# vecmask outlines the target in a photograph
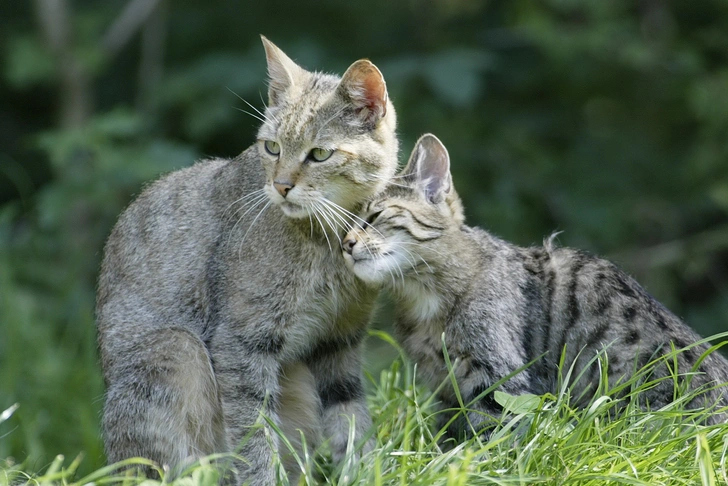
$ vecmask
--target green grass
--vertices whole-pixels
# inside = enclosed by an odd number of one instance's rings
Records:
[[[728,424],[700,425],[708,412],[704,410],[685,410],[692,395],[683,392],[676,378],[676,401],[660,410],[646,411],[634,405],[646,388],[656,385],[649,375],[649,365],[629,381],[610,388],[604,379],[589,406],[579,409],[572,407],[569,389],[565,384],[554,395],[513,397],[499,392],[495,398],[506,408],[489,440],[474,439],[449,447],[442,447],[441,432],[434,429],[435,415],[439,412],[432,393],[417,385],[417,369],[398,358],[377,377],[369,377],[372,385],[368,399],[375,425],[373,430],[376,447],[359,460],[355,454],[356,446],[351,440],[352,455],[336,467],[327,461],[325,451],[308,451],[298,460],[302,471],[301,484],[422,485],[593,485],[616,484],[641,485],[709,485],[728,484]],[[0,485],[27,482],[43,485],[58,484],[136,484],[216,485],[221,475],[213,463],[224,463],[231,454],[203,459],[174,480],[159,468],[162,481],[148,480],[122,467],[130,465],[150,465],[149,461],[134,459],[103,468],[82,477],[79,473],[82,455],[69,462],[60,456],[44,471],[34,475],[23,472],[25,466],[6,463],[0,474]],[[281,484],[289,484],[281,466],[277,463]],[[627,394],[621,401],[612,397],[619,390]],[[653,363],[674,358],[675,350]],[[564,370],[563,384],[569,381],[571,370]],[[10,410],[0,420],[9,418]]]

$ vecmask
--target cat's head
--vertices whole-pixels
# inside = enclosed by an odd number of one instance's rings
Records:
[[[458,233],[464,221],[463,209],[460,200],[453,187],[448,152],[440,140],[432,134],[426,134],[419,139],[414,148],[407,165],[391,182],[384,191],[369,201],[363,208],[362,219],[367,223],[349,232],[345,237],[342,244],[346,264],[361,280],[373,284],[395,282],[400,279],[416,278],[436,272],[438,264],[446,261],[451,250],[447,244],[448,236]]]
[[[305,71],[263,36],[269,72],[269,103],[264,115],[265,120],[258,132],[258,149],[266,174],[265,193],[289,218],[309,218],[313,215],[324,221],[352,220],[347,211],[357,210],[364,201],[382,190],[396,170],[398,143],[395,132],[396,118],[381,72],[369,60],[360,60],[351,65],[342,77]]]

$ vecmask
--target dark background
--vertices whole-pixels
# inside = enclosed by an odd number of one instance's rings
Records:
[[[258,35],[263,33],[307,69],[341,73],[356,59],[367,56],[382,70],[398,114],[403,162],[417,137],[426,131],[439,135],[451,153],[455,184],[466,205],[468,220],[521,245],[536,244],[557,229],[561,244],[579,247],[612,258],[637,277],[651,292],[705,335],[728,330],[728,4],[723,0],[678,1],[472,0],[349,1],[319,0],[236,2],[231,1],[169,0],[3,0],[0,11],[0,412],[16,402],[21,406],[12,418],[0,424],[0,458],[11,456],[37,471],[60,452],[71,458],[84,451],[83,470],[103,463],[98,427],[103,389],[97,364],[93,312],[94,288],[103,243],[118,214],[145,182],[204,156],[235,156],[252,143],[258,121],[237,109],[249,110],[237,95],[261,109],[266,93],[265,57]],[[371,341],[370,370],[385,367],[392,354]]]

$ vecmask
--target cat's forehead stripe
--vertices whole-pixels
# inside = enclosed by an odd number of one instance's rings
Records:
[[[296,98],[289,102],[287,108],[279,116],[281,123],[279,127],[279,133],[285,133],[287,137],[298,137],[307,139],[315,136],[318,128],[314,126],[320,117],[326,115],[330,110],[325,109],[334,93],[339,80],[335,76],[315,73],[308,79]]]

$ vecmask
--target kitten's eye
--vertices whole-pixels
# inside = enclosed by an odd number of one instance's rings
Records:
[[[380,210],[368,216],[364,224],[362,229],[365,229],[372,225],[377,218],[382,212],[381,210]]]
[[[321,162],[326,160],[331,157],[334,151],[332,150],[328,150],[320,148],[313,148],[310,153],[310,158],[317,162]]]
[[[279,155],[280,153],[280,147],[278,143],[274,141],[269,140],[265,140],[264,143],[265,150],[270,154],[273,155]]]

